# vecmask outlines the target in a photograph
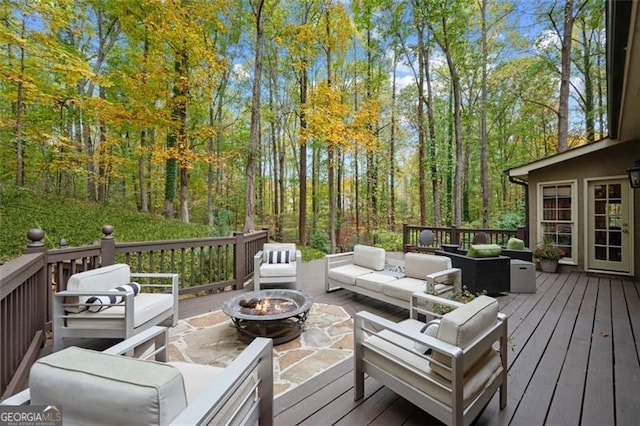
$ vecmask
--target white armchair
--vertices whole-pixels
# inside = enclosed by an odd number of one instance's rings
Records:
[[[178,303],[179,275],[171,273],[131,273],[128,264],[115,264],[71,275],[68,281],[66,290],[55,293],[53,299],[53,351],[64,349],[66,339],[75,338],[128,338],[155,325],[175,326],[178,321]],[[153,279],[154,284],[141,282],[138,286],[133,280],[143,280]]]
[[[40,359],[31,368],[29,382],[30,388],[3,401],[1,405],[36,405],[61,407],[64,424],[126,424],[189,425],[212,424],[273,425],[273,371],[271,339],[257,338],[226,368],[180,362],[167,362],[168,329],[164,327],[153,327],[102,352],[74,347],[70,347]],[[144,352],[144,359],[126,357],[121,354]]]
[[[271,285],[286,285],[291,286],[295,289],[299,289],[299,269],[302,263],[302,256],[300,250],[297,251],[295,243],[265,243],[262,250],[257,253],[254,257],[254,291],[259,291],[262,284]]]
[[[473,421],[490,400],[495,392],[500,388],[500,409],[505,408],[507,399],[507,317],[498,312],[498,301],[487,296],[480,296],[465,305],[432,295],[415,293],[412,298],[410,319],[395,323],[367,312],[358,312],[355,322],[355,367],[354,399],[358,400],[364,397],[364,376],[367,374],[444,423],[454,425],[468,425]],[[442,316],[433,312],[434,305],[448,305],[456,309]],[[418,321],[418,317],[437,321],[428,323]]]

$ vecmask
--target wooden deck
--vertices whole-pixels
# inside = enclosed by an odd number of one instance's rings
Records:
[[[549,274],[538,272],[536,294],[508,294],[498,298],[502,312],[509,316],[509,347],[508,405],[504,410],[499,410],[497,394],[476,421],[477,425],[546,425],[636,425],[640,416],[640,299],[638,283],[611,277],[597,277],[579,273]],[[275,399],[275,425],[389,425],[440,424],[437,420],[373,380],[367,377],[364,400],[353,402],[353,373],[352,358]],[[406,319],[409,312],[344,290],[325,294],[323,261],[304,262],[302,283],[304,291],[314,296],[316,302],[340,305],[352,315],[357,311],[366,310],[394,320]],[[180,317],[187,317],[218,309],[230,294],[224,293],[180,302]]]

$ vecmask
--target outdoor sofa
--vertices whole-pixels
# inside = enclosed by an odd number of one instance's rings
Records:
[[[387,258],[385,250],[381,248],[363,245],[356,245],[353,251],[325,256],[325,273],[326,291],[330,292],[341,288],[404,308],[409,310],[411,295],[415,292],[431,292],[439,294],[444,294],[461,288],[461,270],[451,267],[451,261],[447,257],[417,253],[405,253],[404,261]]]

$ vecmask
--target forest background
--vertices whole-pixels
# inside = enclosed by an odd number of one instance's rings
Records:
[[[0,10],[0,192],[14,186],[71,199],[79,199],[206,225],[211,235],[225,235],[233,230],[269,227],[274,237],[332,252],[400,228],[402,223],[510,228],[524,224],[523,188],[508,181],[505,170],[606,136],[605,0],[363,0],[347,1],[325,0],[51,0],[2,0]]]

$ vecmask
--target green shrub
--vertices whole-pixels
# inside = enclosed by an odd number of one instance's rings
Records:
[[[375,229],[372,233],[375,246],[383,248],[387,251],[403,251],[402,242],[402,234],[385,229]]]
[[[318,228],[314,230],[310,237],[310,247],[324,253],[329,253],[330,249],[330,243],[329,238],[327,234],[324,230]]]

